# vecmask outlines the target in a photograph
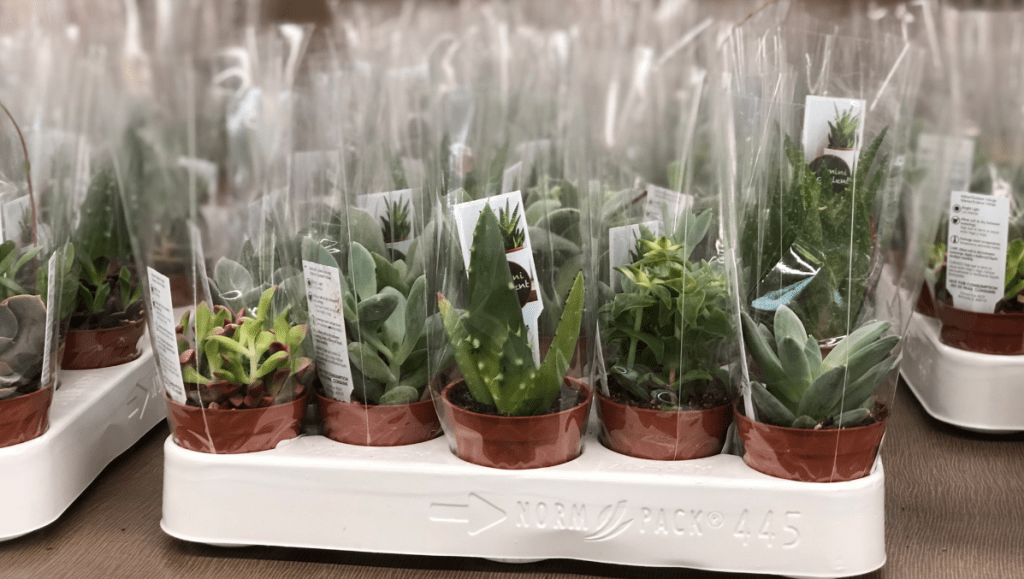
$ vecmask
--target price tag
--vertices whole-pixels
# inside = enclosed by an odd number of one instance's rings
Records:
[[[160,363],[160,377],[165,390],[172,399],[182,404],[186,402],[185,388],[182,376],[175,329],[177,324],[173,314],[170,280],[152,268],[148,268],[149,285],[150,285],[152,331]]]
[[[1008,231],[1009,199],[1001,197],[954,191],[951,195],[947,252],[946,287],[952,296],[954,307],[974,312],[993,313],[997,304],[1003,298],[1005,283],[1005,269]]]
[[[329,396],[335,400],[350,402],[353,389],[353,380],[350,366],[344,317],[339,270],[334,267],[303,260],[303,267],[311,331],[315,347],[318,374]]]

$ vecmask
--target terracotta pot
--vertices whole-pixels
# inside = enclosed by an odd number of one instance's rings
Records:
[[[452,403],[449,397],[455,386],[462,384],[461,380],[450,384],[443,390],[442,395],[459,457],[468,462],[489,467],[507,469],[525,469],[552,466],[570,461],[580,453],[581,436],[585,430],[591,402],[590,389],[578,379],[566,377],[564,382],[581,393],[584,400],[572,408],[555,413],[536,416],[505,416],[481,414],[464,409]]]
[[[331,439],[342,443],[365,446],[396,446],[414,444],[432,439],[441,434],[441,427],[432,399],[404,405],[364,405],[358,402],[344,402],[325,397],[317,393],[317,403],[324,426],[324,435]]]
[[[616,452],[634,457],[655,460],[688,460],[715,455],[721,452],[729,425],[732,420],[732,409],[729,403],[710,409],[687,411],[668,411],[640,408],[622,404],[598,393],[598,410],[601,421],[601,441],[607,447]]]
[[[45,433],[48,427],[48,413],[52,400],[53,392],[52,388],[43,388],[33,392],[0,401],[0,448],[15,445],[38,437]]]
[[[262,408],[246,409],[206,409],[182,404],[167,398],[168,416],[172,424],[174,439],[180,447],[194,451],[219,454],[247,453],[273,449],[281,441],[297,437],[300,433],[307,406],[308,390],[303,395],[293,401]]]
[[[781,427],[752,421],[736,409],[734,415],[745,451],[743,458],[745,463],[755,470],[775,477],[804,482],[841,482],[861,478],[869,474],[873,466],[885,430],[885,420],[861,427],[817,430]]]
[[[932,317],[936,316],[935,308],[930,288],[927,283],[923,283],[920,291],[918,300],[916,304],[915,310],[920,313],[927,316]]]
[[[961,310],[942,303],[936,303],[936,315],[941,323],[940,341],[945,344],[963,350],[985,354],[1002,355],[1024,355],[1024,313],[984,313]]]
[[[139,319],[126,325],[114,328],[93,330],[68,330],[61,364],[63,369],[76,370],[103,368],[126,363],[137,359],[141,353],[137,345],[145,330],[145,319]]]

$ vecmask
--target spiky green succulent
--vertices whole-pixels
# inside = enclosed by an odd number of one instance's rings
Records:
[[[505,208],[499,209],[498,220],[505,251],[510,251],[523,246],[525,242],[525,232],[520,225],[520,216],[516,208],[510,207],[510,202],[506,201]]]
[[[385,242],[390,243],[406,240],[411,235],[410,211],[409,200],[400,199],[386,204],[386,215],[381,217],[382,229]]]
[[[847,109],[840,114],[836,106],[836,115],[835,122],[829,121],[828,123],[830,130],[828,137],[829,148],[838,149],[851,149],[856,147],[858,122],[858,117],[853,114],[853,109]]]
[[[502,231],[498,219],[489,206],[485,206],[475,229],[470,255],[467,310],[460,315],[442,295],[438,296],[439,307],[455,360],[463,374],[470,393],[476,401],[495,408],[499,414],[516,416],[543,414],[558,397],[578,339],[582,318],[584,287],[582,274],[577,275],[546,357],[538,368],[534,361],[528,334],[505,255]]]
[[[894,335],[885,336],[891,326],[888,322],[878,321],[867,323],[841,340],[823,360],[816,337],[807,334],[798,316],[786,306],[781,306],[775,313],[773,332],[763,324],[757,324],[746,312],[742,314],[743,336],[747,351],[756,365],[756,372],[763,382],[751,380],[751,393],[758,420],[775,425],[798,428],[812,428],[828,425],[842,427],[855,426],[871,421],[874,401],[873,393],[895,364],[892,352],[901,338]]]
[[[0,400],[35,391],[41,376],[44,353],[46,310],[42,300],[36,295],[15,295],[0,301]]]

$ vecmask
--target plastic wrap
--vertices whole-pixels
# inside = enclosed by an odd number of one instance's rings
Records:
[[[730,280],[736,283],[742,334],[735,373],[740,387],[736,415],[746,463],[765,473],[798,480],[829,482],[861,477],[870,472],[881,439],[902,353],[902,341],[922,274],[921,252],[909,250],[897,268],[893,240],[915,240],[918,220],[898,220],[903,162],[909,136],[909,109],[916,90],[919,52],[901,38],[883,37],[868,40],[779,29],[738,28],[725,45],[731,73],[724,81],[733,98],[724,100],[723,132],[736,140],[725,141],[725,243],[731,259]],[[846,448],[864,431],[864,452]],[[840,456],[855,454],[861,459],[849,464]],[[771,443],[769,432],[788,437]],[[799,454],[807,454],[809,461],[792,462]]]

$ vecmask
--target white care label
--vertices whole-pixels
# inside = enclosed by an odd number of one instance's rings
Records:
[[[947,255],[946,287],[952,296],[954,308],[976,312],[993,313],[997,304],[1004,294],[1006,253],[1007,249],[1009,200],[1005,198],[955,191],[951,193]]]
[[[48,261],[47,294],[45,324],[45,331],[41,383],[41,388],[48,388],[53,376],[51,353],[55,322],[55,313],[59,306],[58,302],[59,289],[62,285],[63,279],[57,280],[57,270],[59,257],[64,252],[58,251],[52,255]]]
[[[173,313],[170,280],[165,276],[152,268],[148,268],[151,303],[151,328],[159,359],[160,375],[161,381],[166,392],[175,401],[184,404],[186,400],[185,386],[182,376],[175,329],[177,324]]]
[[[660,221],[665,220],[665,225],[670,229],[675,229],[682,213],[692,206],[694,200],[692,196],[649,184],[646,188],[646,196],[644,202],[644,213],[643,220],[648,221]]]
[[[537,274],[520,190],[454,205],[454,216],[465,265],[469,265],[473,234],[484,207],[489,205],[502,225],[506,256],[515,289],[518,296],[533,353],[535,363],[540,364],[538,319],[544,308],[537,285]]]
[[[328,395],[333,399],[345,402],[350,402],[354,386],[349,359],[339,269],[330,266],[303,260],[303,268],[311,331],[315,347],[317,371],[321,381]]]
[[[609,228],[609,261],[610,283],[612,290],[618,293],[621,289],[622,274],[614,268],[634,263],[639,256],[635,254],[637,241],[641,236],[641,226],[646,227],[656,237],[660,235],[660,221],[646,221],[640,224],[635,224]]]
[[[805,160],[810,163],[810,168],[817,172],[823,170],[832,176],[833,186],[848,187],[852,182],[860,149],[863,144],[864,118],[866,104],[865,100],[814,96],[806,96],[802,140]]]

